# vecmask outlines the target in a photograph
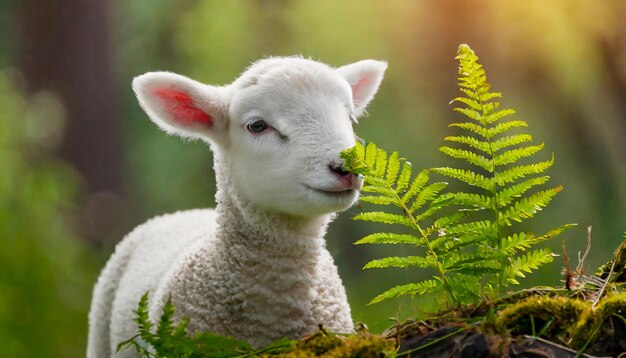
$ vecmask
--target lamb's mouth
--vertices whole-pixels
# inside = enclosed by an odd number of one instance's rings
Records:
[[[308,189],[317,193],[319,193],[326,196],[338,197],[349,196],[353,195],[355,191],[354,189],[334,190],[328,190],[316,188],[305,184],[304,186]]]

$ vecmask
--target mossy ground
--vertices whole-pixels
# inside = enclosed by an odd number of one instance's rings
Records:
[[[578,273],[573,281],[570,270],[567,275],[573,284],[566,288],[540,287],[515,292],[497,301],[458,308],[439,313],[424,320],[406,322],[392,327],[381,335],[371,334],[365,331],[352,335],[335,335],[321,328],[319,332],[295,343],[289,352],[277,354],[281,357],[454,357],[531,357],[549,356],[568,357],[601,356],[622,356],[626,351],[626,271],[626,249],[623,244],[616,250],[615,257],[591,278]]]
[[[391,328],[380,336],[364,332],[353,335],[335,335],[324,330],[297,342],[289,352],[271,355],[292,358],[325,357],[505,357],[551,356],[570,357],[593,355],[598,356],[618,356],[626,351],[626,292],[609,294],[594,306],[592,302],[564,296],[549,296],[544,288],[518,301],[501,305],[493,303],[477,307],[469,307],[447,312],[441,316],[419,321],[409,321]]]
[[[377,335],[373,335],[366,332],[362,332],[354,335],[336,335],[328,332],[322,329],[318,333],[297,342],[290,352],[282,353],[278,355],[279,357],[290,358],[329,357],[349,357],[353,358],[366,357],[391,357],[396,355],[396,340]]]

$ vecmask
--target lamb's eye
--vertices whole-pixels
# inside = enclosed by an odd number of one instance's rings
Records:
[[[254,120],[256,121],[252,121],[246,125],[246,127],[250,132],[255,133],[260,133],[268,129],[270,127],[269,126],[265,121],[261,120]]]

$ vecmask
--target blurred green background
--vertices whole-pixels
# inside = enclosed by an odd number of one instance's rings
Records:
[[[213,85],[231,82],[250,62],[268,55],[303,55],[337,66],[365,58],[386,59],[390,67],[366,118],[359,123],[356,133],[388,150],[398,150],[419,169],[449,163],[437,150],[451,123],[460,119],[448,102],[457,95],[455,51],[460,43],[468,43],[481,58],[494,89],[504,93],[503,106],[515,108],[538,142],[546,141],[545,159],[554,151],[557,161],[551,172],[553,184],[561,183],[566,188],[542,214],[529,222],[536,233],[571,221],[581,224],[548,245],[560,253],[562,238],[575,265],[576,252],[586,247],[586,226],[593,226],[592,250],[586,264],[589,271],[608,259],[626,227],[626,4],[621,0],[587,1],[486,1],[358,1],[281,1],[259,0],[215,1],[135,0],[131,1],[29,0],[0,0],[0,171],[0,357],[75,357],[84,356],[91,289],[101,267],[125,232],[154,215],[188,208],[214,206],[214,184],[211,153],[203,143],[182,142],[159,131],[139,108],[129,86],[133,76],[154,70],[174,71]],[[374,229],[349,218],[360,209],[352,208],[332,225],[326,239],[348,290],[354,318],[379,333],[396,319],[422,314],[431,304],[418,298],[365,306],[374,295],[391,286],[417,278],[414,272],[401,270],[361,271],[364,262],[387,254],[408,255],[412,248],[355,247],[352,243]],[[562,257],[523,284],[559,284]]]

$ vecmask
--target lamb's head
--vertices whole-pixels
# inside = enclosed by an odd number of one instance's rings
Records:
[[[362,182],[362,177],[344,171],[339,155],[342,150],[352,147],[356,141],[352,126],[361,115],[377,90],[386,68],[386,63],[372,60],[361,61],[335,69],[322,63],[300,58],[272,58],[256,62],[230,85],[221,87],[205,85],[182,76],[165,72],[148,73],[134,79],[133,87],[143,108],[154,122],[168,132],[185,137],[204,139],[227,157],[228,175],[239,194],[255,206],[267,210],[297,216],[307,217],[344,210],[356,201]]]

